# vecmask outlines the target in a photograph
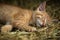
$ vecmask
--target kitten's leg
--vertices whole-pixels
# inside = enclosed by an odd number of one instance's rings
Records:
[[[1,32],[8,32],[12,30],[12,24],[11,26],[8,22],[7,24],[1,27]]]
[[[8,32],[12,30],[12,25],[5,25],[1,27],[1,32]]]
[[[19,24],[18,29],[20,29],[28,31],[36,31],[38,30],[34,27],[33,27],[26,25],[22,26],[20,25]]]
[[[28,31],[37,31],[37,29],[35,27],[29,26],[25,23],[24,24],[22,20],[21,22],[17,22],[13,24],[17,27],[16,28]]]

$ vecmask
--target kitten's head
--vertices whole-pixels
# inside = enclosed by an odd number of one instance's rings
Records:
[[[46,2],[42,2],[44,3],[41,3],[37,9],[37,11],[36,9],[34,14],[35,18],[35,21],[36,25],[40,27],[41,26],[46,26],[48,18],[47,17],[48,14],[47,14],[45,10]]]

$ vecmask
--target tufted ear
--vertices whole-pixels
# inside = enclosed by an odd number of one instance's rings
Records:
[[[37,11],[45,11],[46,3],[46,1],[42,2],[44,3],[41,3],[37,9]]]

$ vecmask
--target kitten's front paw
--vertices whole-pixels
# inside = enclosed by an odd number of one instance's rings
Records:
[[[34,32],[38,30],[34,27],[32,27],[29,31],[30,31]]]

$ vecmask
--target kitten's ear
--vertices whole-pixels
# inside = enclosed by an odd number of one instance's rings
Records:
[[[41,3],[37,9],[37,11],[45,11],[46,3],[46,1],[42,2],[44,3]]]

